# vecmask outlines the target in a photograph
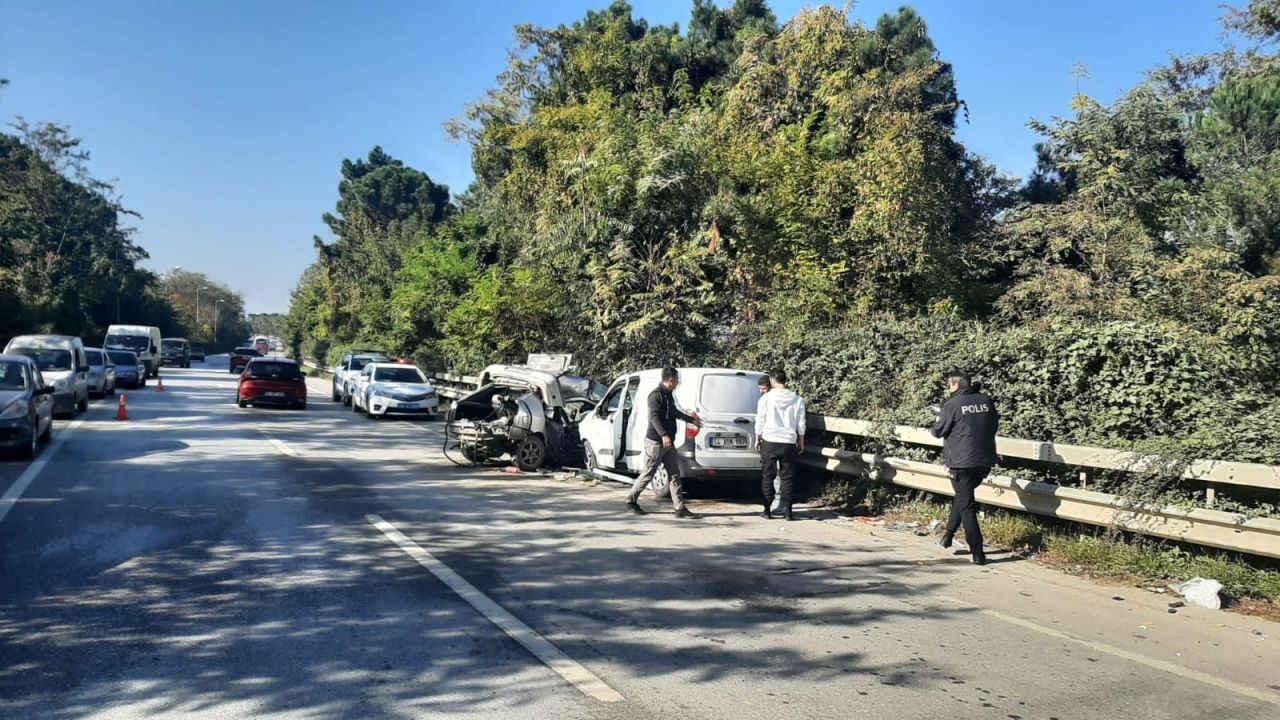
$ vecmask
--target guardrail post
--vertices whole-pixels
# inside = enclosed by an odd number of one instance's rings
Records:
[[[1206,502],[1206,507],[1214,507],[1216,500],[1216,487],[1214,483],[1210,482],[1206,484],[1206,494],[1205,498]]]

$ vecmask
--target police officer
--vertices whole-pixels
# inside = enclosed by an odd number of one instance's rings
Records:
[[[998,460],[995,441],[999,416],[994,402],[986,395],[974,389],[970,378],[965,372],[954,369],[945,373],[950,397],[936,412],[937,418],[931,429],[933,436],[944,439],[943,456],[954,492],[950,516],[940,545],[950,548],[955,532],[963,525],[973,564],[984,565],[986,561],[981,533],[976,515],[975,489],[982,483]]]

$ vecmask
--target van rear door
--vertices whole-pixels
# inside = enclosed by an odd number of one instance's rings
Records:
[[[704,467],[730,469],[752,469],[761,467],[760,457],[755,448],[754,423],[757,403],[760,395],[757,385],[760,374],[742,371],[708,372],[699,378],[695,406],[696,411],[703,421],[704,427],[695,438],[694,449],[696,462]]]

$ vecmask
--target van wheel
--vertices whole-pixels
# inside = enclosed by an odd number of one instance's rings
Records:
[[[331,394],[332,396],[332,401],[336,403],[337,402],[342,402],[342,396],[337,390],[333,390]]]
[[[86,397],[78,402],[76,408],[78,413],[82,413],[87,411],[88,403],[88,398],[86,392]]]
[[[653,495],[658,499],[669,498],[670,477],[665,466],[660,463],[651,481],[650,488]]]
[[[545,443],[541,437],[534,435],[530,435],[518,446],[515,456],[517,466],[520,470],[528,472],[539,469],[545,463],[547,451]]]

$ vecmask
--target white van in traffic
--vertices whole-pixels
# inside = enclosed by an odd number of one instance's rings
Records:
[[[89,390],[89,367],[82,340],[78,337],[58,335],[28,335],[13,337],[4,348],[4,354],[23,355],[32,359],[39,368],[45,384],[54,387],[54,413],[72,416],[87,409]]]
[[[136,354],[142,366],[146,367],[148,377],[158,377],[160,368],[162,339],[160,329],[153,326],[123,325],[110,325],[104,343],[104,349],[130,350]]]
[[[716,479],[738,480],[760,483],[761,455],[755,450],[754,417],[759,396],[758,382],[763,373],[723,368],[678,368],[681,382],[674,393],[677,406],[687,413],[696,414],[703,422],[702,430],[678,421],[675,443],[683,480]],[[661,383],[661,369],[652,369],[624,375],[611,384],[602,401],[580,421],[579,432],[583,440],[586,467],[635,474],[643,471],[643,448],[647,422],[647,396]],[[660,468],[651,486],[657,496],[665,494],[669,480],[664,469]]]

